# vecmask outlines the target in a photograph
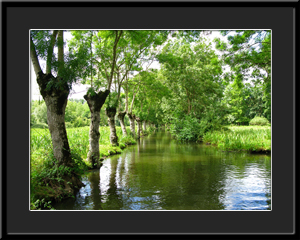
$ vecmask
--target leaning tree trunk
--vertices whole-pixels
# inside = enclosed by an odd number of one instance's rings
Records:
[[[99,141],[100,135],[99,131],[100,121],[100,111],[110,91],[106,89],[106,91],[97,93],[84,95],[84,97],[88,104],[91,114],[91,118],[89,136],[89,150],[87,158],[90,163],[91,163],[93,167],[98,163],[100,157],[99,146]]]
[[[127,113],[127,114],[129,118],[130,124],[130,128],[131,134],[134,138],[135,136],[135,115],[131,113]]]
[[[142,131],[142,122],[140,118],[138,117],[136,117],[137,125],[138,125],[137,138],[139,139],[141,135]]]
[[[117,115],[118,119],[119,119],[123,135],[126,136],[127,136],[127,133],[125,125],[124,120],[126,113],[126,111],[122,112],[119,112]]]
[[[110,108],[106,108],[106,110],[105,112],[108,118],[108,122],[110,129],[110,141],[112,146],[118,146],[118,137],[116,131],[115,122],[116,108],[112,107]]]
[[[51,73],[47,74],[40,72],[37,77],[37,82],[39,86],[41,94],[45,101],[47,108],[47,117],[48,127],[52,138],[53,154],[59,165],[62,165],[73,168],[73,163],[70,149],[68,141],[66,129],[65,124],[65,111],[67,103],[69,92],[69,88],[67,83],[62,84],[62,88],[52,88],[48,90],[46,87],[50,81],[60,81],[61,79],[56,79]],[[73,190],[68,186],[67,182],[70,182],[74,188],[79,188],[85,185],[80,181],[78,176],[73,173],[72,172],[71,176],[65,176],[64,178],[66,187],[71,191]]]

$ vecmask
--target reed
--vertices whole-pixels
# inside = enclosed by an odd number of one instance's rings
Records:
[[[206,133],[203,138],[203,142],[212,144],[218,146],[220,149],[228,151],[240,151],[245,150],[243,151],[258,152],[271,152],[271,127],[265,126],[230,126],[228,131],[215,131]]]

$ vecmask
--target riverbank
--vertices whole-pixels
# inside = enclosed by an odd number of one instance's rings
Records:
[[[30,139],[31,143],[30,176],[31,202],[30,207],[31,210],[42,209],[52,209],[52,201],[59,201],[65,198],[74,197],[74,193],[67,187],[64,187],[61,176],[69,171],[69,169],[61,167],[56,167],[54,158],[52,152],[52,146],[51,137],[48,129],[31,128]],[[94,168],[86,159],[89,148],[89,127],[82,127],[78,128],[66,128],[72,156],[75,164],[74,170],[77,175],[82,175],[84,172]],[[100,153],[100,160],[104,160],[108,156],[121,153],[123,149],[130,145],[136,144],[136,140],[129,135],[130,131],[129,127],[127,127],[128,136],[124,136],[122,133],[121,127],[116,127],[117,133],[119,140],[119,146],[115,147],[111,146],[109,138],[110,132],[109,127],[99,127],[100,137],[99,143]],[[146,135],[150,133],[151,129],[147,129],[149,130],[143,134]]]
[[[253,153],[271,153],[271,126],[229,126],[227,130],[208,132],[203,136],[203,142],[209,145],[210,144],[216,146],[222,150],[227,151],[245,151]]]

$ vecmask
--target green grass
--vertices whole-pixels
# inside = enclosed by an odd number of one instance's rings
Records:
[[[123,136],[122,131],[120,127],[116,127],[117,133],[119,140],[119,147],[112,147],[110,143],[109,137],[110,133],[109,127],[99,127],[100,136],[99,145],[100,149],[100,153],[101,157],[112,155],[108,152],[110,151],[111,153],[120,152],[122,148],[126,147],[126,145],[137,143],[132,137],[128,136],[127,137]],[[67,134],[69,142],[70,148],[74,150],[84,159],[86,158],[89,150],[89,127],[82,127],[78,128],[67,128]],[[50,133],[48,129],[41,129],[31,128],[31,155],[33,156],[37,155],[38,156],[47,152],[52,149],[52,143]],[[130,129],[127,126],[127,132],[129,133]]]
[[[225,131],[219,131],[209,132],[205,134],[203,138],[203,142],[212,144],[217,146],[221,149],[227,151],[243,151],[241,150],[252,152],[271,152],[271,126],[228,126],[229,130]]]

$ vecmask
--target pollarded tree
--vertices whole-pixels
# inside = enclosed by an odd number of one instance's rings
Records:
[[[69,145],[65,124],[65,110],[72,82],[74,81],[75,77],[71,71],[77,67],[74,61],[65,62],[63,30],[55,30],[53,31],[30,31],[30,55],[36,76],[40,92],[47,106],[47,121],[52,140],[53,153],[59,165],[63,165],[72,168],[73,166],[73,162]],[[81,187],[83,185],[77,176],[73,172],[71,177],[65,177],[70,183],[71,181],[73,187]],[[46,68],[44,73],[41,67],[40,60],[46,60]],[[54,47],[57,46],[57,59],[54,53]]]
[[[122,30],[105,31],[73,31],[72,33],[74,37],[70,46],[73,50],[74,55],[82,56],[80,57],[83,62],[83,67],[81,72],[81,76],[83,79],[83,83],[90,83],[91,86],[84,97],[88,104],[91,114],[91,118],[89,136],[89,150],[87,158],[90,163],[94,166],[98,163],[100,157],[99,144],[100,135],[99,131],[100,119],[100,112],[103,105],[110,92],[116,63],[117,45],[123,33]]]

